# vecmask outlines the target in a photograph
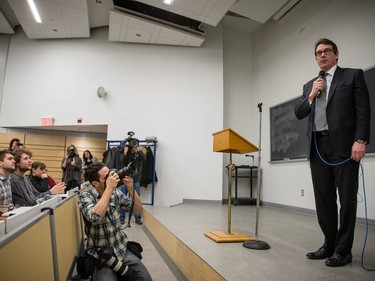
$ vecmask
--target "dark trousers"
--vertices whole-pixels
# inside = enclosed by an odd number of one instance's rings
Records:
[[[313,184],[318,221],[325,238],[324,246],[329,250],[335,250],[338,254],[345,255],[351,253],[354,238],[354,234],[356,219],[359,163],[355,161],[351,160],[342,165],[332,166],[325,164],[320,158],[316,150],[314,138],[312,144],[310,158],[311,171]],[[329,135],[325,136],[317,136],[316,141],[319,152],[323,159],[329,163],[339,163],[348,158],[338,156],[335,152],[334,144]],[[340,207],[339,226],[338,224],[337,190],[339,197]]]

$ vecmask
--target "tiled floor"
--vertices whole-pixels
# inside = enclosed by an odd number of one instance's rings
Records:
[[[227,205],[200,203],[187,203],[173,207],[162,207],[144,206],[146,210],[219,273],[227,280],[285,281],[346,280],[355,280],[364,281],[375,280],[375,273],[364,270],[361,266],[361,256],[365,235],[365,225],[357,225],[353,250],[353,263],[341,268],[331,268],[324,265],[324,261],[314,261],[306,259],[306,252],[319,249],[323,240],[315,215],[288,209],[269,206],[261,206],[260,211],[259,235],[258,239],[267,242],[272,248],[268,250],[254,250],[243,247],[242,243],[217,243],[205,236],[203,232],[220,230],[227,231],[228,212]],[[140,241],[145,248],[144,261],[155,281],[164,280],[178,280],[173,275],[144,232],[140,231],[144,226],[133,225],[128,232],[130,239]],[[232,206],[231,227],[231,232],[240,232],[254,237],[256,210],[255,206]],[[370,225],[364,259],[365,267],[375,269],[375,228]]]

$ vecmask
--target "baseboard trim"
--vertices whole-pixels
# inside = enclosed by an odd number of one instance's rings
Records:
[[[298,212],[303,214],[316,215],[316,210],[299,207],[297,207],[286,205],[275,203],[263,201],[262,202],[261,200],[260,205],[287,210],[295,212]],[[183,199],[183,203],[180,204],[189,203],[195,203],[216,204],[221,204],[223,205],[228,204],[228,199],[226,198],[221,200],[209,200],[187,199]],[[366,219],[364,218],[357,217],[356,222],[357,223],[361,225],[366,225]],[[371,219],[367,219],[368,225],[368,226],[375,227],[375,220]],[[245,204],[241,204],[241,202],[240,201],[238,205],[249,205],[247,201],[244,201]],[[233,198],[232,201],[233,206],[233,202]],[[254,204],[249,204],[252,205]]]
[[[287,210],[295,212],[304,213],[302,214],[316,215],[316,210],[309,209],[305,208],[297,207],[286,205],[275,203],[270,202],[266,202],[262,201],[263,205],[266,206]],[[356,223],[362,225],[366,225],[366,219],[364,218],[357,217],[356,219]],[[368,225],[369,226],[374,227],[375,225],[375,220],[371,219],[367,219]]]

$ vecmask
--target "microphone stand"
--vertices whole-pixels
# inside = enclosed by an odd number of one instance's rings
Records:
[[[259,138],[259,148],[257,176],[257,186],[258,188],[256,204],[256,219],[255,240],[245,241],[242,245],[246,248],[260,250],[265,250],[270,249],[270,245],[266,242],[258,240],[258,236],[259,214],[260,201],[261,179],[261,165],[260,167],[261,161],[261,136],[262,114],[262,103],[259,103],[258,106],[260,115]]]

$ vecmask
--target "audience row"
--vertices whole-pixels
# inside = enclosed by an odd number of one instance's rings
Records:
[[[32,162],[32,152],[26,149],[19,139],[15,139],[10,140],[9,149],[0,150],[0,202],[1,210],[9,210],[23,206],[33,206],[43,201],[48,199],[55,194],[61,194],[81,184],[81,171],[84,171],[90,164],[98,162],[97,158],[93,156],[89,150],[85,150],[83,154],[83,161],[79,156],[75,145],[70,145],[67,149],[67,155],[63,158],[61,164],[62,172],[62,181],[57,183],[49,176],[47,166],[42,162],[38,161]]]

